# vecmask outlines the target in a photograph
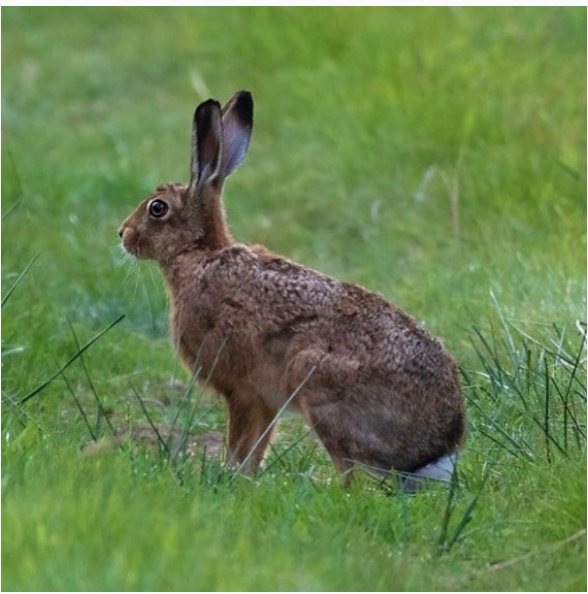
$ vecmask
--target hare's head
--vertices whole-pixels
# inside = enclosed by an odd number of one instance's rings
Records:
[[[126,251],[141,259],[154,259],[164,264],[180,254],[188,251],[217,249],[233,243],[226,222],[221,197],[223,184],[226,177],[240,165],[248,148],[253,122],[253,102],[250,93],[242,91],[235,94],[222,110],[219,103],[211,99],[199,105],[194,114],[192,141],[191,176],[189,184],[166,184],[158,186],[153,194],[147,197],[121,225],[118,232]]]

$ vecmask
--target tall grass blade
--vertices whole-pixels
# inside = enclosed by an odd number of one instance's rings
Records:
[[[547,464],[552,464],[556,455],[568,456],[571,442],[581,449],[585,447],[586,381],[584,358],[586,339],[583,332],[579,347],[566,347],[566,343],[573,344],[573,338],[567,338],[565,328],[547,326],[547,335],[538,339],[508,323],[494,298],[507,339],[503,342],[491,332],[489,338],[478,328],[473,328],[477,339],[471,342],[484,372],[477,375],[461,370],[469,389],[466,398],[479,415],[478,431],[511,454],[523,454],[536,460],[540,452]],[[569,433],[574,432],[574,439],[570,440]]]
[[[458,542],[466,526],[473,518],[473,511],[477,504],[480,496],[485,486],[489,474],[487,471],[482,478],[482,482],[478,491],[468,504],[454,530],[450,538],[443,544],[443,552],[449,552],[454,545]]]
[[[62,372],[61,376],[67,388],[70,393],[75,404],[90,434],[93,441],[96,442],[98,438],[97,434],[93,430],[89,419],[81,404],[64,372]]]
[[[3,221],[11,215],[21,203],[21,197],[19,197],[16,201],[11,204],[9,208],[2,213],[1,220]]]
[[[435,556],[438,557],[450,551],[460,538],[465,528],[473,518],[473,511],[485,486],[489,475],[488,470],[484,474],[479,488],[474,496],[469,502],[451,534],[449,528],[451,521],[455,511],[456,496],[458,489],[458,474],[457,469],[453,472],[444,513],[441,524],[440,534],[436,546]]]
[[[20,400],[20,404],[23,404],[40,393],[44,390],[85,352],[98,340],[111,329],[118,324],[126,317],[123,313],[115,320],[91,339],[72,356],[62,367],[49,378],[43,382],[22,398]]]
[[[262,476],[270,471],[275,466],[279,464],[282,468],[286,468],[284,460],[288,454],[292,451],[312,432],[308,429],[299,436],[283,450],[279,452],[270,444],[270,447],[274,457],[272,461],[265,465],[259,475]],[[309,459],[312,454],[312,451],[308,456]],[[301,462],[303,465],[306,461]]]
[[[169,448],[168,444],[159,431],[156,425],[153,421],[151,415],[148,410],[143,400],[134,386],[131,383],[130,386],[131,390],[136,397],[144,414],[156,437],[160,448],[164,451],[166,455],[169,455]]]
[[[83,356],[81,353],[79,359],[87,381],[96,402],[98,412],[96,422],[96,427],[95,431],[96,435],[100,435],[100,422],[102,418],[105,420],[113,436],[117,435],[116,434],[115,430],[108,416],[89,373]],[[67,319],[68,324],[77,349],[80,350],[80,344],[76,333],[71,321]]]
[[[36,253],[19,275],[13,284],[9,289],[6,294],[2,299],[1,303],[1,307],[5,307],[4,306],[14,292],[17,287],[27,274],[39,256],[39,253]]]

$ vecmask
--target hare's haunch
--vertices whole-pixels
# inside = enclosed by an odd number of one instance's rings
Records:
[[[250,472],[257,468],[266,450],[278,412],[287,404],[302,413],[327,449],[336,467],[349,479],[352,467],[358,466],[383,475],[393,471],[443,479],[451,475],[453,458],[465,434],[465,412],[455,362],[441,343],[412,318],[379,295],[295,263],[258,245],[247,246],[234,241],[228,228],[221,196],[225,178],[241,164],[248,147],[253,125],[253,99],[248,92],[238,92],[223,108],[213,99],[199,105],[194,115],[190,182],[160,185],[122,224],[119,231],[125,250],[139,258],[155,259],[159,263],[170,291],[172,340],[188,369],[208,380],[226,399],[229,414],[228,447],[232,460]]]

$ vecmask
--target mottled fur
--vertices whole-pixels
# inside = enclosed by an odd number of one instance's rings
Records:
[[[126,250],[138,257],[158,260],[170,290],[172,340],[189,370],[200,372],[226,399],[229,414],[228,447],[234,461],[254,471],[262,459],[272,432],[269,428],[278,411],[298,388],[290,408],[300,411],[313,428],[341,472],[348,472],[355,464],[384,474],[390,471],[413,472],[457,450],[465,431],[465,413],[455,362],[442,345],[411,317],[376,294],[352,284],[344,283],[275,254],[261,246],[235,243],[228,230],[221,198],[223,180],[240,164],[246,152],[252,127],[253,105],[250,94],[240,91],[223,109],[212,99],[200,105],[195,113],[190,184],[167,184],[158,187],[123,223],[119,232]],[[167,209],[164,215],[152,216],[153,201],[163,202]]]

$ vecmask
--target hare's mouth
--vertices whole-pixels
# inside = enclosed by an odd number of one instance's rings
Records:
[[[126,246],[123,242],[123,246],[126,252],[138,259],[142,259],[141,251],[140,251],[138,243],[134,245],[130,246]]]
[[[137,247],[131,248],[127,248],[125,247],[126,252],[138,259],[140,259],[141,258],[139,250]]]

